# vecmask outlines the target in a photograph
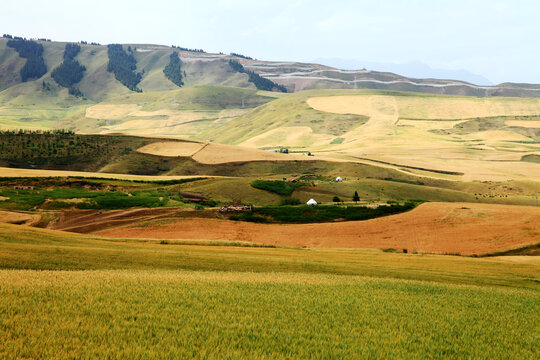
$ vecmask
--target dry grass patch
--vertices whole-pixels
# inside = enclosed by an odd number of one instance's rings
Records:
[[[131,113],[136,112],[143,107],[135,104],[99,104],[90,107],[86,109],[86,117],[94,119],[121,119],[125,117],[130,115]]]
[[[202,143],[192,142],[157,142],[142,147],[136,150],[139,152],[154,155],[172,157],[176,157],[180,156],[185,157],[191,156],[206,145]]]
[[[89,172],[75,171],[53,170],[30,169],[10,168],[0,167],[0,172],[3,177],[88,177],[112,179],[135,180],[144,180],[148,181],[165,180],[185,179],[199,177],[201,176],[157,176],[137,175],[119,174],[111,173]]]
[[[273,152],[259,150],[247,147],[228,145],[210,143],[194,155],[192,159],[205,164],[214,164],[234,162],[271,160],[283,161],[300,160],[308,160],[306,156],[290,154],[284,154]]]
[[[505,122],[505,124],[509,126],[523,127],[530,128],[540,128],[540,121],[536,121],[518,120],[510,120]]]

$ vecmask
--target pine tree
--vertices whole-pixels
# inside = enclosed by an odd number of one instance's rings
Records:
[[[360,199],[358,194],[356,190],[353,196],[353,202],[354,200],[356,204]]]

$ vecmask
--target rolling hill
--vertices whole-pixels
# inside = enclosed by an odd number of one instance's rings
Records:
[[[244,146],[244,150],[220,149],[216,144],[199,154],[199,160],[220,155],[219,163],[274,158],[261,152],[254,157],[247,148],[275,151],[285,146],[292,153],[310,153],[320,160],[358,162],[396,169],[411,174],[458,180],[527,180],[540,178],[540,167],[533,161],[540,150],[540,86],[508,83],[493,87],[480,87],[459,81],[407,78],[394,74],[369,71],[343,71],[316,64],[262,61],[239,55],[212,54],[168,46],[132,44],[122,46],[121,51],[136,64],[127,70],[140,78],[136,86],[141,92],[132,91],[107,70],[109,59],[107,46],[82,44],[74,59],[87,69],[77,86],[83,96],[70,95],[69,90],[57,84],[51,76],[52,71],[62,62],[66,43],[46,41],[34,41],[42,47],[47,71],[43,76],[23,82],[20,72],[26,61],[8,43],[11,39],[1,38],[0,43],[0,129],[66,129],[85,134],[123,134],[192,140]],[[168,79],[163,71],[176,51],[181,61],[182,88]],[[253,74],[286,86],[290,94],[259,90],[260,82]],[[163,144],[164,153],[152,154],[172,156],[171,146]]]

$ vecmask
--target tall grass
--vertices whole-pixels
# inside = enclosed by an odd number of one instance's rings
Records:
[[[535,359],[540,355],[537,336],[537,325],[540,320],[540,296],[538,291],[457,286],[409,281],[380,280],[354,276],[254,273],[158,271],[115,271],[49,272],[0,270],[0,336],[3,340],[0,349],[0,358],[109,359],[218,359],[353,359],[376,358],[454,359],[473,358],[498,359]]]
[[[540,293],[538,283],[538,265],[456,257],[409,255],[362,250],[311,250],[162,244],[158,241],[112,240],[0,223],[0,304],[0,359],[44,358],[65,359],[177,359],[304,359],[308,358],[343,359],[381,358],[448,359],[478,358],[491,359],[538,359],[540,354],[537,332],[540,319]]]

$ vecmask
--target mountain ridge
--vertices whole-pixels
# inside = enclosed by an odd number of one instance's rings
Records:
[[[228,63],[231,59],[241,64],[246,70],[287,88],[291,92],[314,89],[379,89],[439,94],[474,96],[491,96],[536,97],[540,96],[540,85],[530,84],[505,83],[493,86],[482,86],[459,80],[424,78],[419,79],[388,72],[368,70],[342,70],[320,64],[285,61],[264,61],[237,54],[207,53],[201,50],[150,44],[123,44],[123,49],[130,49],[136,61],[136,71],[141,74],[140,87],[142,91],[167,91],[179,88],[164,76],[163,71],[172,53],[178,52],[185,75],[184,86],[203,85],[216,85],[249,88],[256,88],[247,74],[235,71]],[[130,93],[130,91],[114,78],[113,74],[107,72],[108,57],[106,45],[79,43],[82,52],[76,57],[87,70],[80,84],[80,88],[85,97],[95,102],[111,97]],[[38,79],[23,82],[19,73],[25,62],[14,50],[6,45],[9,38],[0,38],[0,101],[18,96],[17,91],[12,95],[4,91],[22,84],[32,83],[42,85],[43,81],[55,84],[50,75],[53,70],[60,65],[65,45],[69,43],[43,40],[32,40],[44,46],[43,57],[47,66],[47,73]],[[60,88],[53,92],[53,97],[64,96]]]

